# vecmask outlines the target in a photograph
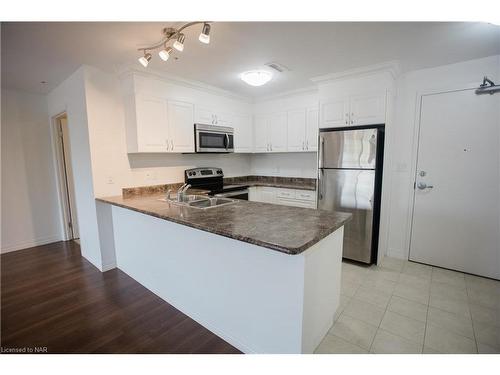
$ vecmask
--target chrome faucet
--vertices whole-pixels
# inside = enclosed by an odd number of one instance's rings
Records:
[[[183,202],[185,198],[185,195],[186,191],[192,186],[189,184],[185,183],[178,189],[177,194],[177,201],[179,202]]]
[[[172,191],[172,189],[168,189],[166,193],[166,199],[169,200],[170,200],[170,195]]]

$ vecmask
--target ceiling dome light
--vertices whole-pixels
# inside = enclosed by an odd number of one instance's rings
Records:
[[[149,53],[145,53],[144,56],[141,57],[137,60],[145,67],[147,67],[149,63],[150,59],[151,61],[152,55]]]
[[[251,70],[253,71],[248,71],[241,74],[240,77],[244,82],[252,86],[261,86],[265,84],[271,80],[273,75],[269,72],[264,70]]]
[[[178,36],[177,40],[174,42],[173,47],[180,52],[182,52],[184,48],[185,35],[182,33],[181,32]]]
[[[210,24],[206,23],[204,23],[202,30],[202,31],[199,36],[199,41],[205,44],[209,44],[210,42],[210,35],[209,37],[210,29]]]
[[[171,47],[166,47],[159,52],[159,56],[163,61],[167,61],[169,58],[173,50]]]

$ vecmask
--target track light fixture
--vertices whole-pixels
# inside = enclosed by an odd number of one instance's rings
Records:
[[[150,59],[151,61],[152,55],[150,53],[146,53],[145,51],[144,56],[141,57],[137,60],[145,67],[147,67],[149,63]]]
[[[163,61],[167,61],[169,59],[171,52],[172,54],[173,49],[170,47],[166,47],[159,52],[159,56]]]
[[[177,40],[174,42],[173,47],[180,52],[182,52],[184,48],[185,35],[181,33],[178,36]]]
[[[205,44],[209,44],[210,42],[210,24],[206,23],[204,23],[202,30],[202,31],[199,36],[199,41]]]
[[[138,59],[141,64],[146,68],[152,58],[150,51],[161,49],[158,53],[159,57],[164,61],[167,61],[173,52],[173,48],[180,52],[184,51],[184,45],[186,37],[182,31],[187,28],[199,24],[203,24],[201,32],[199,36],[199,41],[205,44],[210,44],[210,32],[211,26],[209,21],[199,21],[195,22],[191,22],[184,25],[179,28],[165,28],[162,30],[163,38],[159,43],[148,47],[139,48],[138,50],[145,54]],[[166,45],[170,40],[175,40],[172,47]]]

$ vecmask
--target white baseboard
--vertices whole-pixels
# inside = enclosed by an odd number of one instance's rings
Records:
[[[112,269],[117,268],[117,267],[116,263],[109,263],[111,264],[102,265],[102,270],[100,271],[104,272],[108,271]]]
[[[56,242],[62,241],[63,239],[59,234],[54,236],[50,236],[38,238],[24,241],[13,244],[2,245],[1,250],[2,254],[34,247]]]

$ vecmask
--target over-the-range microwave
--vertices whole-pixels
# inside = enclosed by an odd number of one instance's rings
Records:
[[[195,151],[198,153],[227,153],[234,152],[234,129],[230,127],[226,127],[203,124],[194,124],[195,136]]]

